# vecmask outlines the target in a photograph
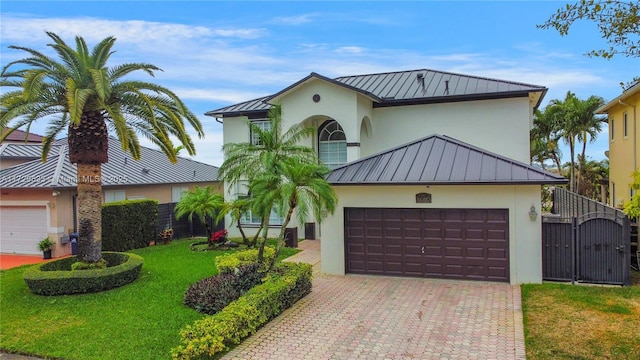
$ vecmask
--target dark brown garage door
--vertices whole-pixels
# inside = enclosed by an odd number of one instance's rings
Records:
[[[399,209],[345,208],[345,220],[346,272],[351,273],[398,276],[411,276],[436,278],[501,281],[509,282],[508,229],[508,209]]]

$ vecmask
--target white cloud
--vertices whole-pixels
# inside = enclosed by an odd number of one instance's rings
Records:
[[[312,22],[317,15],[315,14],[301,14],[303,15],[290,16],[286,16],[276,17],[270,22],[274,24],[289,25],[299,25],[308,23]]]

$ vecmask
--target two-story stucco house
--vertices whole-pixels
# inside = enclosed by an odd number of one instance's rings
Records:
[[[608,103],[596,110],[596,114],[608,114],[609,140],[609,150],[608,154],[610,167],[609,181],[610,206],[621,208],[635,193],[631,186],[633,181],[632,172],[640,169],[639,161],[640,157],[638,118],[637,109],[640,105],[640,81]]]
[[[276,94],[211,111],[207,113],[223,123],[224,143],[253,141],[246,120],[266,125],[267,110],[276,103],[281,105],[284,127],[300,124],[315,129],[315,135],[305,144],[317,150],[320,160],[335,170],[327,177],[338,195],[339,205],[335,213],[324,220],[313,235],[321,238],[322,272],[336,274],[350,273],[498,281],[515,283],[542,282],[541,255],[540,184],[565,183],[565,179],[529,166],[529,134],[532,124],[532,115],[547,91],[546,87],[423,69],[419,70],[329,78],[313,73]],[[243,185],[232,188],[225,184],[225,196],[233,197],[247,194]],[[249,215],[244,219],[247,225],[259,221]]]

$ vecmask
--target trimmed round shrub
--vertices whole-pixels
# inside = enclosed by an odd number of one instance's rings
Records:
[[[35,294],[48,296],[70,294],[88,293],[104,291],[125,285],[132,282],[138,278],[144,261],[139,255],[128,253],[102,252],[103,259],[107,262],[107,268],[102,269],[72,270],[72,264],[77,261],[77,256],[65,258],[33,266],[24,273],[24,280],[31,292]]]

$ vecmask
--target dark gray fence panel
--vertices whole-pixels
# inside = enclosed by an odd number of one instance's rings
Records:
[[[578,218],[577,225],[577,265],[578,272],[577,276],[579,280],[592,283],[630,285],[630,257],[629,228],[628,219],[618,219],[614,216],[600,213],[591,213]]]
[[[165,204],[159,204],[158,211],[158,222],[156,227],[158,235],[164,228],[172,228],[174,232],[173,238],[176,238],[192,236],[207,236],[206,226],[196,217],[194,217],[193,225],[189,222],[187,216],[179,220],[176,219],[174,210],[177,203],[167,203]],[[215,224],[214,220],[209,218],[207,222],[212,232],[219,230],[224,229],[224,220],[219,224]]]
[[[542,218],[542,243],[543,279],[554,281],[575,281],[575,269],[574,260],[575,256],[574,241],[574,221],[570,218],[551,217],[547,216]]]

